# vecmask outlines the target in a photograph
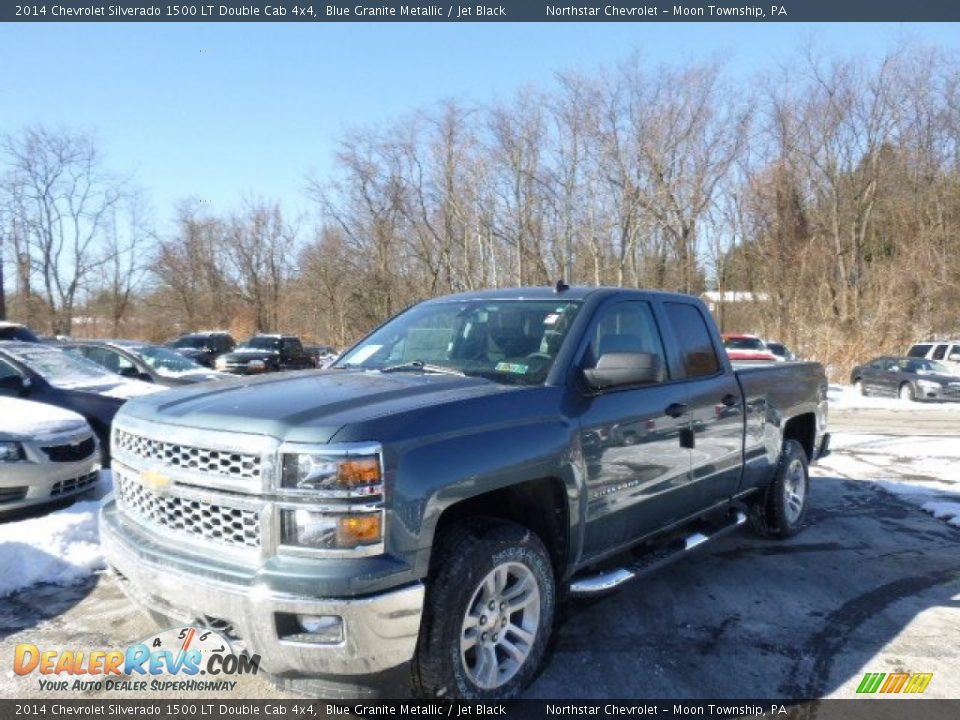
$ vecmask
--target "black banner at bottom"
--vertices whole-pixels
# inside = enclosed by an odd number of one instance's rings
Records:
[[[940,700],[916,697],[799,701],[773,700],[524,700],[511,702],[475,701],[254,700],[214,699],[192,700],[0,700],[0,718],[91,718],[144,717],[168,719],[222,718],[229,717],[282,719],[354,717],[441,718],[468,719],[494,717],[528,720],[595,717],[610,718],[773,718],[787,720],[954,720],[960,716],[960,700]]]

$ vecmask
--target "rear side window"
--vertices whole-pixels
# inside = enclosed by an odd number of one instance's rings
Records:
[[[928,344],[919,344],[911,347],[908,352],[908,357],[925,357],[933,345]]]
[[[682,303],[666,302],[664,305],[669,323],[677,340],[682,368],[683,376],[689,378],[709,376],[719,372],[720,366],[705,319],[695,306]]]
[[[937,360],[942,360],[946,354],[947,346],[948,345],[943,344],[937,345],[932,354],[932,359]]]

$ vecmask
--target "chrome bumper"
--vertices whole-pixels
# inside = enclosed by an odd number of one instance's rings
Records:
[[[230,583],[175,568],[175,556],[168,565],[157,561],[156,552],[146,553],[135,543],[119,512],[106,513],[111,501],[101,511],[100,524],[101,543],[107,564],[115,573],[123,590],[136,604],[171,621],[204,626],[208,617],[230,625],[248,653],[260,655],[263,669],[278,676],[327,675],[367,675],[398,666],[412,658],[417,641],[424,598],[424,586],[420,582],[395,591],[359,598],[316,598],[278,593],[261,584]],[[284,640],[278,634],[277,613],[340,616],[343,621],[343,640],[336,644],[319,644]]]

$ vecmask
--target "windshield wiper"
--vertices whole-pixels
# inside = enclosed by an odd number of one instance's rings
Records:
[[[465,375],[462,371],[442,366],[426,363],[421,360],[415,360],[407,362],[400,363],[379,368],[379,371],[383,373],[394,372],[415,371],[454,375],[461,376]]]

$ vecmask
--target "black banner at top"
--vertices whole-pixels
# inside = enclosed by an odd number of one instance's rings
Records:
[[[0,21],[15,22],[430,22],[653,22],[880,22],[960,21],[960,0],[792,0],[731,2],[727,0],[571,0],[504,0],[489,2],[451,2],[447,0],[424,0],[417,2],[354,0],[294,0],[194,2],[190,0],[169,3],[144,0],[70,0],[25,2],[5,2],[0,5]]]

